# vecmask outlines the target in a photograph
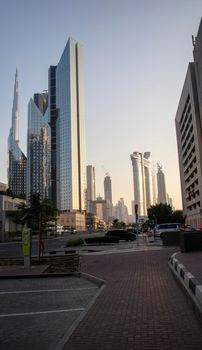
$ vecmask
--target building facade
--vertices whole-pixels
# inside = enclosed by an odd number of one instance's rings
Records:
[[[7,188],[7,185],[5,183],[1,183],[0,181],[0,192],[5,192]]]
[[[141,153],[137,152],[133,152],[130,157],[131,157],[133,169],[134,196],[135,205],[138,205],[138,215],[141,216],[146,216],[147,214],[147,208],[149,208],[153,203],[153,195],[152,172],[152,156],[150,152]]]
[[[70,212],[64,212],[60,213],[57,219],[57,224],[62,226],[63,228],[68,229],[74,229],[78,231],[85,231],[86,229],[86,218],[85,213],[82,213],[77,211],[75,211]]]
[[[50,106],[52,120],[51,123],[56,126],[56,178],[57,200],[57,207],[59,211],[72,210],[86,210],[86,170],[84,114],[83,79],[83,69],[82,48],[80,44],[71,39],[69,39],[58,64],[55,70],[55,81],[52,77],[52,82],[54,86],[52,100],[54,96],[54,88],[55,90],[55,107],[53,103],[53,108]],[[54,169],[54,160],[52,164],[52,173]],[[56,112],[57,116],[53,116],[55,109],[56,106]],[[54,130],[51,137],[54,138]],[[50,89],[53,88],[51,84]],[[52,74],[54,77],[53,69]]]
[[[2,238],[3,239],[8,237],[3,233],[10,232],[14,232],[22,229],[22,225],[18,224],[16,224],[13,220],[14,217],[17,213],[18,209],[18,205],[22,203],[25,203],[25,200],[18,198],[13,198],[9,196],[2,194],[0,194],[0,239]]]
[[[87,182],[87,211],[88,213],[92,213],[92,201],[94,201],[96,197],[95,184],[95,170],[94,166],[90,165],[88,165],[86,170]]]
[[[167,203],[167,196],[166,189],[165,176],[162,169],[162,165],[161,167],[158,163],[157,166],[157,194],[158,192],[157,200],[158,204],[163,203],[163,204]]]
[[[29,199],[30,194],[36,193],[40,193],[40,198],[51,198],[51,132],[50,127],[48,121],[48,93],[42,93],[40,94],[35,94],[33,99],[30,99],[28,106],[28,123],[27,146],[27,199]]]
[[[201,218],[202,210],[202,139],[201,120],[199,102],[199,96],[197,91],[196,68],[194,63],[189,63],[187,72],[178,107],[175,119],[177,138],[181,186],[182,195],[183,213],[186,218],[186,223],[191,225],[196,228],[202,223],[202,216]],[[202,41],[202,35],[201,37],[201,43]],[[201,60],[202,62],[202,55]]]
[[[12,123],[8,139],[8,186],[9,190],[11,190],[13,194],[18,195],[26,195],[26,181],[27,163],[27,159],[22,151],[19,146],[19,119],[18,96],[18,72],[16,68],[14,91],[14,95],[12,111]]]

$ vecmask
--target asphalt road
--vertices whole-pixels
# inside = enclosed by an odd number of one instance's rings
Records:
[[[45,247],[44,251],[47,252],[53,250],[60,249],[64,249],[65,245],[66,242],[77,238],[82,238],[105,235],[104,234],[103,232],[98,232],[96,233],[82,233],[70,234],[66,234],[63,236],[55,238],[46,239],[45,242]],[[22,251],[21,242],[1,242],[0,245],[0,257],[22,256]],[[32,254],[33,256],[38,254],[38,242],[37,238],[33,238],[32,243]]]

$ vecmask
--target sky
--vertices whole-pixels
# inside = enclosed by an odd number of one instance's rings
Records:
[[[0,0],[0,108],[1,112],[0,135],[0,182],[7,182],[7,142],[11,121],[15,70],[18,66],[19,79],[20,145],[26,155],[27,107],[30,98],[37,92],[48,89],[48,66],[57,64],[69,37],[73,38],[83,45],[84,63],[85,115],[87,164],[95,165],[96,181],[96,194],[103,196],[104,175],[109,172],[112,182],[112,195],[114,205],[120,198],[124,198],[125,203],[131,213],[131,202],[134,196],[132,166],[130,153],[152,151],[155,173],[157,169],[156,162],[162,166],[165,175],[167,192],[172,199],[175,209],[181,209],[181,195],[175,126],[175,116],[185,77],[188,63],[193,60],[191,35],[196,36],[202,13],[202,0],[44,0]]]

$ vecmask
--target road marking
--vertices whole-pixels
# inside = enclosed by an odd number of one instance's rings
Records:
[[[45,311],[33,312],[22,313],[6,314],[0,314],[0,318],[11,317],[21,316],[38,315],[43,314],[60,313],[70,312],[79,311],[83,311],[86,309],[82,308],[76,308],[74,309],[70,309],[54,310]]]
[[[80,291],[85,290],[98,289],[97,285],[96,287],[91,287],[75,288],[61,289],[57,289],[41,290],[32,290],[16,291],[6,291],[0,292],[0,295],[17,294],[21,294],[36,293],[53,292],[57,292],[74,291]]]

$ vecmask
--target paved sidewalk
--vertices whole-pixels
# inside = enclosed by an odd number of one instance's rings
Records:
[[[82,261],[81,270],[106,280],[106,286],[105,288],[87,314],[73,333],[63,349],[74,350],[118,349],[130,350],[197,350],[202,349],[202,329],[194,313],[183,292],[175,280],[168,266],[168,259],[176,249],[162,250],[116,254],[85,256],[82,257]]]
[[[198,281],[202,284],[202,252],[194,252],[184,253],[178,252],[176,256],[177,259],[185,266],[187,270],[193,274]]]

